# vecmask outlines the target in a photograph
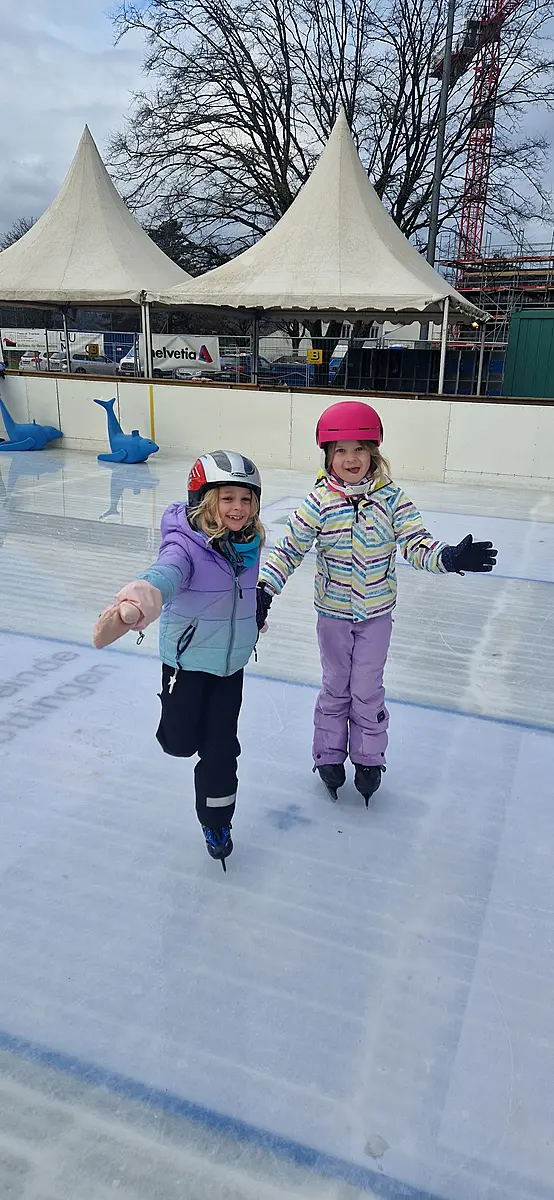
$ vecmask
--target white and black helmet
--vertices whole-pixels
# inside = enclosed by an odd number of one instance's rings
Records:
[[[226,485],[243,486],[249,488],[260,501],[261,493],[261,480],[258,470],[253,462],[241,454],[233,451],[217,450],[200,456],[193,465],[188,478],[188,506],[192,509],[198,506],[206,492],[211,488]]]

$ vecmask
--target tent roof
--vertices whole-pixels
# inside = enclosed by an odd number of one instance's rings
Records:
[[[187,281],[191,277],[165,255],[135,220],[114,186],[89,130],[86,125],[75,155],[58,195],[34,226],[19,240],[0,254],[0,302],[91,305],[138,302],[142,291],[165,289]]]
[[[343,111],[315,168],[284,216],[260,241],[233,260],[195,279],[150,298],[165,304],[203,305],[207,307],[324,316],[359,314],[406,323],[425,316],[440,317],[445,296],[450,296],[450,313],[467,322],[484,314],[460,296],[425,260],[399,230],[372,187],[358,155]]]

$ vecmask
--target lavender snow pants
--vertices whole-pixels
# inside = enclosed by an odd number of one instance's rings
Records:
[[[348,753],[352,762],[363,765],[384,765],[389,715],[385,705],[383,676],[392,630],[392,614],[388,613],[359,623],[318,614],[317,630],[322,668],[322,687],[315,705],[313,755],[316,766],[343,763]]]

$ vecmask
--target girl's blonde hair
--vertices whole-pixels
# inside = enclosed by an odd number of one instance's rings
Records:
[[[222,538],[227,531],[220,518],[218,503],[220,486],[228,486],[223,484],[209,488],[198,505],[190,515],[190,522],[207,535],[210,541]],[[259,516],[259,502],[255,493],[251,491],[251,512],[248,522],[236,537],[235,540],[242,542],[250,541],[257,532],[259,534],[262,547],[265,541],[265,530]]]
[[[381,482],[386,483],[391,482],[391,469],[388,461],[381,452],[379,446],[374,442],[365,440],[358,443],[371,452],[370,474],[372,483]],[[326,444],[325,449],[325,467],[327,472],[331,471],[333,457],[338,444],[338,442],[331,442]]]

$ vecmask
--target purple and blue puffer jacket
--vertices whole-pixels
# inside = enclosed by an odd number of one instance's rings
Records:
[[[174,503],[166,509],[161,522],[162,541],[156,563],[117,595],[116,602],[127,599],[137,603],[143,615],[134,628],[143,629],[160,615],[159,647],[161,660],[170,666],[222,676],[231,675],[247,664],[257,640],[256,593],[260,555],[260,538],[258,534],[248,543],[231,543],[229,549],[233,562],[212,545],[204,533],[196,530],[189,523],[184,503]]]

